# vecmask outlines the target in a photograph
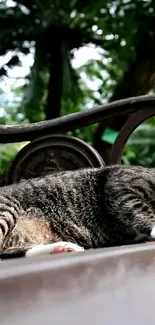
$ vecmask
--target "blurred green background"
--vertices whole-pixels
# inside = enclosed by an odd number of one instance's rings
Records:
[[[63,115],[91,108],[96,105],[123,98],[155,93],[155,1],[147,0],[103,0],[84,0],[67,0],[63,1],[57,0],[0,0],[0,124],[13,124],[30,123],[54,118]],[[122,163],[155,167],[155,118],[153,117],[138,127],[129,140],[122,158]],[[107,144],[104,138],[105,131],[110,128],[118,132],[127,118],[126,116],[122,119],[117,118],[107,120],[103,123],[97,124],[69,133],[93,145],[100,152],[102,156],[107,155]],[[14,144],[0,145],[0,171],[2,176],[4,175],[8,164],[17,152],[24,144]]]

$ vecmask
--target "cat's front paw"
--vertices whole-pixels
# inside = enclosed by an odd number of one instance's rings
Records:
[[[44,245],[38,245],[30,249],[26,252],[26,257],[32,257],[37,255],[41,255],[52,254],[66,252],[80,252],[84,251],[84,248],[79,246],[79,245],[69,242],[55,242],[57,243],[53,243]]]

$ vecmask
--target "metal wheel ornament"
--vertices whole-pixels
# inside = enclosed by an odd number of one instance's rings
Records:
[[[59,134],[60,135],[53,135],[39,138],[33,141],[20,150],[15,157],[10,165],[7,175],[7,184],[18,182],[21,178],[27,179],[42,176],[50,173],[59,172],[63,170],[73,170],[82,168],[95,167],[100,167],[105,166],[105,164],[98,152],[90,145],[87,144],[83,141],[73,137]]]

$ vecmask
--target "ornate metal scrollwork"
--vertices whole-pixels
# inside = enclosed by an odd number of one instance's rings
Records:
[[[104,162],[96,150],[91,146],[80,140],[76,138],[64,135],[53,135],[39,138],[37,140],[33,141],[20,150],[12,162],[9,168],[7,176],[7,184],[18,182],[22,178],[26,179],[36,177],[50,173],[58,172],[64,170],[72,170],[80,168],[97,167],[104,166]]]

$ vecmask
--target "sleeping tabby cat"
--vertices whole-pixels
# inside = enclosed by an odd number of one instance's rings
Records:
[[[0,248],[1,252],[7,252],[14,248],[29,250],[34,253],[35,249],[29,249],[40,244],[51,244],[46,246],[50,248],[52,253],[54,247],[66,247],[66,250],[80,250],[80,246],[86,249],[121,245],[155,240],[155,170],[147,168],[118,165],[104,168],[88,169],[61,172],[43,177],[29,180],[22,180],[20,183],[0,188]]]

